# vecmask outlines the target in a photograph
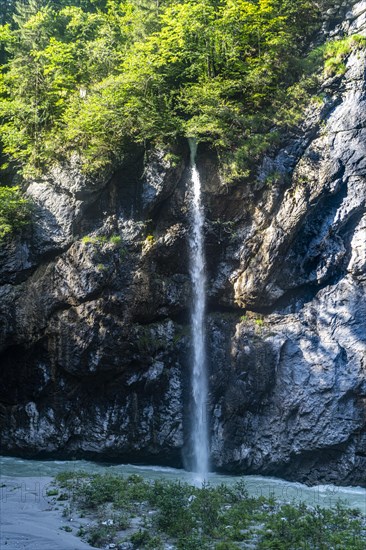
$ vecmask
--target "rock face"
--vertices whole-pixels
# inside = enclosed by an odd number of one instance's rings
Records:
[[[350,54],[345,75],[323,83],[324,104],[310,111],[301,137],[288,142],[275,157],[264,159],[257,181],[228,187],[219,180],[215,157],[203,149],[198,156],[206,209],[206,250],[209,275],[207,332],[210,372],[211,453],[213,467],[224,471],[271,474],[310,483],[366,484],[366,99],[365,50]],[[189,153],[184,143],[172,154],[152,150],[144,161],[139,152],[115,174],[90,182],[73,167],[52,173],[47,180],[32,183],[27,191],[34,201],[34,222],[29,235],[0,251],[0,359],[1,368],[0,411],[2,452],[27,456],[75,456],[181,465],[187,457],[190,347],[189,317],[191,288],[188,271],[187,238],[189,227]],[[343,33],[366,33],[366,1],[356,3],[335,31]]]

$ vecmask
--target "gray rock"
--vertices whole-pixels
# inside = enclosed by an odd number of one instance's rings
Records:
[[[179,181],[184,169],[184,164],[179,156],[170,154],[163,150],[154,150],[149,153],[148,160],[142,178],[142,203],[143,211],[147,216],[152,213],[154,208],[173,193],[174,189]]]
[[[48,253],[51,251],[59,250],[71,244],[73,237],[75,226],[75,221],[79,219],[81,213],[80,209],[81,203],[70,195],[57,191],[52,182],[34,182],[27,188],[27,194],[34,204],[34,225],[35,237],[34,241],[36,245],[38,253]]]

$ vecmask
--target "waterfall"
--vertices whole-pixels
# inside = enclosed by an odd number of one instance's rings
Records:
[[[190,274],[192,282],[193,303],[191,320],[192,324],[192,334],[193,350],[191,379],[192,389],[192,410],[191,423],[192,461],[191,469],[197,473],[201,483],[205,478],[209,469],[209,455],[207,413],[208,384],[207,377],[207,367],[205,341],[205,317],[206,283],[205,261],[203,239],[204,214],[202,205],[200,176],[195,162],[197,143],[191,138],[189,142],[191,154],[191,209],[192,223],[190,239]]]

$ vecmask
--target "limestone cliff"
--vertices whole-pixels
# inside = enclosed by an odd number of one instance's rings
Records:
[[[311,483],[320,481],[366,485],[366,99],[365,50],[349,55],[346,73],[323,83],[324,104],[309,113],[300,136],[291,138],[274,157],[265,157],[255,182],[226,186],[218,176],[215,155],[202,147],[197,160],[205,190],[206,226],[206,249],[209,273],[207,334],[210,364],[211,453],[214,468],[228,471],[273,474]],[[0,360],[2,377],[0,414],[3,452],[28,456],[85,456],[181,465],[186,452],[190,337],[189,323],[190,293],[187,252],[189,214],[187,206],[188,152],[184,143],[174,155],[152,150],[146,157],[138,150],[120,170],[92,182],[79,174],[76,163],[29,185],[28,192],[34,203],[34,222],[28,236],[0,251]],[[366,1],[356,2],[336,29],[329,24],[324,33],[366,33]]]

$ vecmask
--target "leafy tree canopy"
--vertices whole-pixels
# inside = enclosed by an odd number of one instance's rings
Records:
[[[5,1],[7,9],[0,29],[3,63],[0,79],[0,115],[2,122],[0,137],[6,157],[26,176],[39,174],[51,163],[79,153],[85,171],[93,172],[122,161],[129,143],[151,143],[168,146],[180,137],[189,136],[211,143],[218,151],[223,173],[227,180],[248,176],[252,164],[278,140],[278,131],[294,124],[315,85],[313,74],[319,55],[305,56],[310,42],[321,23],[319,2],[307,0],[61,0],[50,2],[43,0]]]

